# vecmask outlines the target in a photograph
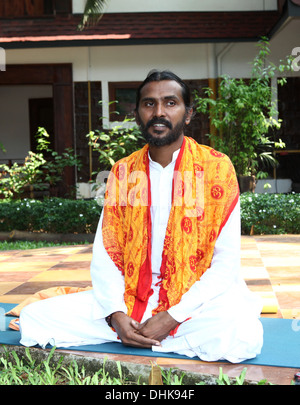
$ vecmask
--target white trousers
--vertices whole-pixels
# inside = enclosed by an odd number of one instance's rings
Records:
[[[162,341],[162,347],[152,347],[153,352],[172,352],[192,357],[198,356],[202,361],[209,361],[226,360],[233,363],[237,363],[255,357],[260,353],[263,343],[263,328],[259,319],[261,307],[252,294],[245,299],[245,295],[249,294],[248,290],[239,289],[232,291],[227,291],[227,297],[220,296],[203,305],[193,317],[180,325],[174,337],[170,336]],[[97,304],[92,290],[54,297],[30,304],[21,311],[20,320],[21,339],[20,343],[25,346],[39,345],[44,348],[47,344],[58,347],[65,347],[92,344],[101,344],[107,342],[120,342],[116,334],[106,323],[105,319],[95,319],[95,313],[94,309]],[[147,308],[146,314],[143,320],[151,313],[151,308]]]

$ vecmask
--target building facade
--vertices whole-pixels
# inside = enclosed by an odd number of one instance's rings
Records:
[[[170,69],[189,83],[192,88],[201,92],[204,86],[214,87],[218,78],[225,74],[235,77],[248,78],[251,70],[250,64],[257,51],[256,43],[263,35],[270,39],[271,61],[275,63],[291,54],[296,56],[294,68],[287,79],[287,85],[278,89],[278,110],[283,122],[280,136],[287,145],[285,153],[278,156],[280,163],[276,176],[290,178],[296,191],[300,180],[300,1],[296,0],[242,0],[238,1],[156,0],[110,0],[102,18],[96,26],[90,26],[83,30],[78,29],[84,8],[85,0],[1,0],[0,5],[0,68],[0,140],[7,152],[0,151],[0,163],[22,162],[29,150],[35,150],[35,135],[38,126],[44,126],[51,135],[53,148],[60,153],[68,147],[74,148],[83,161],[83,169],[79,172],[72,169],[65,171],[65,184],[86,183],[91,177],[92,172],[99,170],[98,160],[89,148],[86,135],[91,130],[110,127],[124,116],[132,114],[134,90],[151,69]],[[189,134],[201,143],[208,143],[209,122],[207,117],[197,115]],[[120,114],[116,116],[110,110],[110,103],[117,100]]]

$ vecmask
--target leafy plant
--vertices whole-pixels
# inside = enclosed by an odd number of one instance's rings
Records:
[[[243,193],[241,196],[241,214],[242,234],[300,234],[300,194],[293,193],[289,194],[271,194]]]
[[[20,358],[15,351],[9,352],[6,350],[4,356],[0,357],[0,385],[125,385],[127,382],[122,373],[122,368],[119,361],[116,362],[118,377],[112,376],[105,370],[106,359],[104,359],[103,365],[97,372],[88,372],[84,366],[80,368],[74,359],[68,366],[63,366],[63,355],[56,362],[53,358],[56,347],[52,347],[46,359],[39,363],[32,357],[29,348],[25,348],[25,356]]]
[[[264,169],[269,165],[273,166],[277,163],[272,153],[274,148],[282,148],[286,145],[279,139],[276,143],[270,131],[280,129],[281,120],[273,118],[278,115],[277,107],[273,99],[272,78],[282,74],[291,69],[291,60],[281,61],[278,67],[266,60],[270,53],[269,44],[266,38],[262,38],[258,43],[258,52],[252,63],[251,77],[247,80],[225,76],[221,77],[218,89],[218,94],[214,94],[211,88],[205,88],[206,97],[201,97],[195,93],[196,110],[208,114],[212,124],[216,131],[208,135],[216,149],[228,155],[231,159],[238,175],[257,175],[260,162],[264,165]],[[285,77],[277,80],[278,85],[284,85],[286,81]],[[264,175],[260,172],[259,176]]]
[[[45,162],[42,164],[43,182],[49,183],[51,185],[55,185],[62,180],[62,175],[65,167],[70,167],[77,166],[80,171],[81,165],[81,161],[75,154],[73,148],[66,148],[62,154],[58,154],[58,152],[52,150],[49,146],[50,143],[48,139],[49,135],[44,127],[39,127],[36,135],[37,143],[37,150],[45,154],[50,156],[50,158],[45,158]]]
[[[79,242],[57,242],[35,241],[22,241],[18,240],[14,241],[10,241],[4,240],[5,241],[0,241],[0,251],[19,250],[40,249],[38,248],[52,247],[65,246],[83,244],[88,244],[88,242],[87,241]]]
[[[6,153],[6,149],[5,149],[3,144],[2,143],[1,141],[0,144],[0,150],[4,153]]]
[[[141,148],[145,144],[145,140],[142,136],[139,129],[136,125],[128,125],[134,120],[126,117],[120,125],[114,125],[111,129],[99,131],[99,130],[91,131],[87,136],[89,139],[89,143],[95,151],[99,153],[98,159],[102,169],[104,170],[108,170],[120,159],[127,156],[133,152]]]
[[[171,368],[167,371],[169,372],[164,371],[161,367],[161,372],[163,379],[164,386],[165,385],[183,385],[183,381],[185,374],[186,373],[181,373],[181,375],[179,377],[177,374],[173,373],[173,369]]]
[[[29,199],[6,201],[0,201],[0,231],[5,232],[10,232],[14,230],[34,232],[67,233],[95,233],[99,219],[101,209],[95,200],[72,200],[52,197],[41,200],[35,200]]]
[[[88,371],[82,364],[81,368],[74,359],[69,365],[64,365],[64,357],[61,355],[57,361],[54,357],[56,346],[50,350],[46,359],[40,362],[33,358],[29,348],[25,348],[24,355],[19,355],[14,351],[9,351],[4,346],[4,355],[0,356],[0,385],[84,385],[140,385],[140,376],[135,382],[124,377],[120,361],[115,362],[117,373],[114,371],[106,371],[106,364],[107,358],[104,358],[102,367],[95,371]],[[234,379],[223,373],[221,366],[219,369],[219,376],[216,380],[216,385],[245,385],[246,367],[242,370],[241,374]],[[186,375],[182,372],[180,375],[174,374],[172,369],[165,373],[161,368],[164,380],[163,385],[184,385],[183,377]],[[271,385],[265,379],[258,382],[257,385]],[[205,385],[205,381],[195,382],[195,385]],[[293,380],[290,384],[294,384]]]
[[[102,17],[105,5],[108,3],[108,0],[86,0],[85,4],[84,11],[81,23],[78,26],[78,30],[82,30],[90,25],[94,25],[98,23],[101,18]]]
[[[42,169],[41,169],[42,165],[46,163],[46,161],[41,153],[35,153],[30,151],[26,157],[23,165],[17,164],[19,163],[14,163],[11,167],[5,164],[0,164],[0,196],[7,198],[11,198],[19,196],[23,193],[24,189],[27,185],[34,184],[41,184]]]
[[[7,199],[20,198],[27,186],[34,185],[36,189],[43,190],[47,185],[54,186],[62,180],[62,175],[65,168],[74,166],[81,167],[81,162],[75,155],[73,149],[67,148],[61,155],[49,148],[49,135],[44,128],[39,127],[36,135],[37,141],[37,147],[38,153],[30,151],[25,159],[23,164],[14,163],[11,167],[5,164],[0,165],[0,196]]]
[[[95,233],[101,212],[102,207],[98,205],[97,200],[72,200],[52,197],[41,200],[24,199],[22,200],[0,200],[0,232],[10,232],[14,230],[36,232],[69,233]],[[241,226],[243,234],[249,235],[251,231],[257,234],[300,234],[300,193],[282,194],[270,194],[244,193],[240,195],[241,207]]]

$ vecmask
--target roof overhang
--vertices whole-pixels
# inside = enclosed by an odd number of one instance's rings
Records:
[[[214,12],[197,12],[143,13],[117,13],[105,14],[97,26],[88,28],[82,31],[78,31],[77,27],[81,19],[81,15],[57,16],[52,18],[26,19],[2,19],[0,29],[0,46],[6,49],[95,46],[134,45],[183,44],[225,42],[255,42],[263,36],[270,38],[277,32],[292,18],[298,18],[300,14],[300,0],[287,0],[282,11]]]
[[[281,31],[292,19],[299,19],[300,17],[300,0],[287,0],[283,9],[282,15],[281,16],[278,21],[271,30],[269,34],[270,38]]]

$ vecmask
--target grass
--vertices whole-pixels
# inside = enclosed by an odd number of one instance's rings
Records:
[[[0,385],[53,385],[57,386],[62,385],[84,385],[88,386],[95,385],[100,386],[123,385],[127,386],[131,385],[147,385],[141,382],[138,376],[137,381],[132,381],[125,377],[120,362],[116,361],[118,376],[112,376],[106,369],[106,362],[105,358],[101,368],[98,371],[90,373],[84,366],[79,367],[74,359],[68,366],[63,364],[63,356],[57,361],[52,361],[55,350],[55,346],[49,353],[45,361],[38,362],[31,354],[29,348],[25,348],[24,355],[20,357],[15,351],[4,350],[4,354],[0,358]],[[247,369],[245,367],[241,374],[234,379],[230,379],[227,375],[223,373],[221,366],[218,377],[215,381],[215,385],[246,385],[245,377]],[[173,373],[173,368],[166,371],[161,369],[163,385],[184,385],[184,374]],[[261,380],[257,385],[269,385],[267,381]],[[203,381],[194,383],[196,385],[206,385]]]
[[[58,243],[42,241],[8,241],[4,240],[6,241],[0,241],[0,251],[17,250],[24,250],[41,248],[48,247],[63,246],[85,244],[89,244],[89,242],[63,242]]]
[[[51,350],[46,360],[38,364],[36,360],[32,357],[28,348],[25,348],[25,358],[19,358],[15,351],[10,352],[6,351],[4,356],[0,357],[0,385],[122,385],[127,382],[123,379],[120,363],[117,362],[119,377],[117,378],[109,376],[105,369],[105,361],[101,370],[89,375],[83,365],[80,369],[75,361],[66,367],[62,363],[63,357],[55,364],[51,361],[55,348]]]

